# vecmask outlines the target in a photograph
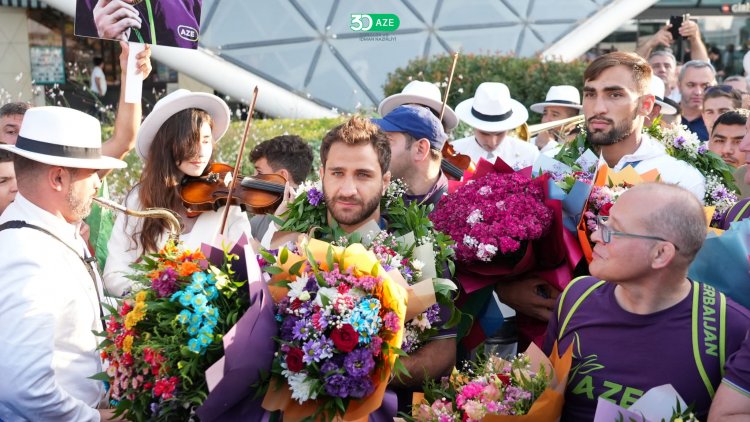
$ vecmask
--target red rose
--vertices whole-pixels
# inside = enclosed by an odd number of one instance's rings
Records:
[[[352,352],[358,343],[359,335],[350,324],[344,324],[341,328],[337,328],[332,331],[330,337],[337,349],[338,349],[345,353]]]
[[[500,380],[502,384],[507,386],[510,385],[511,381],[511,380],[510,376],[503,374],[496,374],[496,377]]]
[[[599,213],[599,215],[604,216],[609,216],[610,214],[610,210],[613,205],[614,204],[610,202],[603,205]]]
[[[289,370],[295,372],[299,372],[304,368],[303,359],[304,352],[298,348],[291,348],[287,354],[286,359],[286,363]]]

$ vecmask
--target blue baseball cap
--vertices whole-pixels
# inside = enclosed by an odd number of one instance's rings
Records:
[[[447,139],[447,136],[440,121],[428,107],[416,105],[403,105],[397,107],[387,114],[381,119],[372,119],[372,122],[379,126],[384,132],[399,132],[408,134],[417,139],[425,138],[430,141],[431,148],[438,150],[442,150],[444,144]]]

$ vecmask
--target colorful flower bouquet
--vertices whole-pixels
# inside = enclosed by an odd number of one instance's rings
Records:
[[[496,422],[517,420],[552,421],[559,419],[563,407],[565,386],[571,363],[572,348],[563,357],[558,358],[556,346],[553,352],[551,362],[533,343],[525,354],[520,354],[508,361],[494,356],[467,363],[465,369],[460,372],[454,369],[453,373],[439,382],[432,380],[425,383],[424,393],[415,394],[411,417],[405,418],[412,422]]]
[[[406,298],[406,291],[393,281],[374,255],[358,243],[343,249],[322,241],[313,239],[299,243],[295,249],[282,248],[276,257],[264,252],[264,257],[270,265],[264,269],[272,275],[271,290],[276,302],[276,316],[279,326],[278,347],[272,369],[273,378],[263,401],[263,407],[268,410],[283,410],[284,420],[301,420],[307,418],[330,420],[340,416],[349,421],[364,417],[381,407],[386,386],[392,371],[402,372],[396,357],[402,354],[399,348],[403,339]]]
[[[103,358],[110,363],[107,372],[97,376],[109,382],[112,404],[116,406],[116,413],[134,421],[153,420],[188,420],[209,393],[203,372],[224,353],[221,339],[247,307],[247,297],[237,291],[246,281],[237,281],[231,266],[238,263],[238,256],[224,252],[218,262],[209,263],[201,251],[190,252],[170,242],[159,253],[144,256],[142,263],[134,264],[135,273],[132,277],[136,283],[132,293],[126,296],[117,309],[112,308],[100,346]]]
[[[351,244],[362,243],[377,256],[381,264],[395,281],[406,288],[409,296],[405,328],[403,350],[407,353],[414,353],[443,327],[451,327],[457,324],[460,315],[455,309],[453,292],[458,288],[448,278],[454,271],[452,240],[446,235],[436,230],[428,217],[431,207],[413,203],[406,205],[403,198],[405,186],[401,180],[394,180],[389,186],[381,201],[381,209],[387,222],[387,230],[382,230],[378,227],[366,226],[361,229],[362,233],[348,235],[334,225],[328,225],[325,201],[320,182],[305,181],[297,190],[295,199],[289,204],[289,209],[282,217],[280,230],[297,233],[279,233],[283,239],[298,238],[299,232],[306,233],[315,228],[314,235],[318,238],[330,241],[335,245],[345,247]]]
[[[552,212],[544,203],[545,196],[543,187],[524,176],[515,172],[507,173],[490,172],[467,183],[450,195],[441,200],[431,217],[437,229],[450,235],[456,243],[457,259],[463,263],[490,262],[508,255],[518,259],[524,254],[522,247],[529,241],[539,239],[548,231],[552,221]]]
[[[456,243],[459,260],[456,273],[463,294],[459,295],[458,306],[461,311],[472,316],[473,320],[464,319],[459,327],[459,337],[463,337],[462,344],[466,350],[472,350],[497,329],[496,318],[492,318],[492,291],[497,283],[507,281],[532,272],[544,277],[554,288],[562,290],[572,278],[572,271],[582,258],[579,245],[572,233],[564,229],[562,200],[550,198],[550,176],[546,174],[536,178],[531,177],[532,168],[515,171],[498,158],[494,164],[482,159],[477,166],[476,172],[461,182],[452,184],[448,196],[442,199],[431,216],[436,228],[450,234]],[[528,317],[518,323],[524,335],[534,338],[545,330]]]

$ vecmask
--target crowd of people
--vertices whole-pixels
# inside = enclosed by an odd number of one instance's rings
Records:
[[[591,263],[578,268],[560,291],[544,271],[529,271],[491,283],[501,302],[547,329],[538,340],[546,353],[575,344],[570,381],[567,386],[562,421],[591,421],[600,396],[626,407],[652,387],[671,383],[702,420],[721,421],[750,419],[750,312],[703,280],[690,280],[686,274],[708,235],[703,207],[707,176],[689,164],[674,157],[644,129],[652,124],[683,124],[739,174],[750,158],[750,138],[747,105],[748,81],[743,77],[727,77],[720,86],[695,23],[688,20],[679,31],[691,42],[692,60],[680,65],[672,53],[657,46],[671,43],[669,30],[660,31],[639,53],[612,52],[593,59],[582,76],[583,92],[572,86],[551,86],[545,98],[530,107],[546,123],[581,115],[586,138],[606,165],[617,172],[629,166],[640,174],[658,169],[661,181],[639,185],[622,194],[606,215],[600,215],[590,239],[594,244]],[[126,209],[166,208],[180,217],[182,244],[193,248],[217,236],[224,209],[198,213],[180,197],[184,179],[207,177],[215,147],[229,127],[230,109],[216,95],[178,90],[161,99],[142,123],[140,105],[119,102],[113,137],[102,144],[100,124],[95,118],[71,109],[10,104],[0,108],[0,267],[5,285],[0,291],[0,375],[0,421],[41,420],[99,421],[112,419],[103,382],[89,378],[105,365],[96,351],[106,307],[131,289],[130,265],[165,245],[171,228],[161,220],[117,215],[106,249],[107,259],[101,276],[84,221],[107,173],[126,166],[122,158],[134,148],[144,164],[140,179],[124,199]],[[329,223],[351,233],[371,223],[388,230],[381,201],[392,178],[405,181],[404,202],[434,207],[450,192],[449,181],[441,165],[446,142],[475,162],[500,160],[516,170],[532,166],[542,157],[554,157],[577,135],[558,127],[546,130],[526,142],[511,132],[526,122],[530,113],[501,80],[480,83],[472,97],[452,107],[443,104],[440,90],[430,82],[414,81],[379,104],[380,118],[353,117],[326,133],[319,151],[322,164],[319,175]],[[401,359],[412,377],[393,379],[389,387],[399,396],[399,408],[407,411],[411,395],[427,380],[449,375],[461,356],[456,328],[443,328],[415,353]],[[311,175],[314,151],[297,135],[282,135],[257,144],[248,156],[258,174],[279,174],[287,180],[284,201]],[[225,235],[230,242],[246,235],[269,248],[287,205],[282,203],[275,216],[247,214],[240,206],[230,205]],[[451,141],[451,132],[461,121],[473,128],[473,135]],[[151,70],[149,48],[136,57],[144,78]],[[120,68],[126,69],[127,45],[123,43]],[[750,184],[749,176],[735,180],[738,185]]]

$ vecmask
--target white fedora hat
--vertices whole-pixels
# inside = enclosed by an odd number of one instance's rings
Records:
[[[538,113],[543,113],[545,107],[550,106],[568,107],[574,109],[581,110],[582,106],[581,107],[580,93],[576,87],[568,85],[561,85],[559,86],[551,86],[548,91],[544,102],[534,104],[530,106],[531,111]]]
[[[527,121],[528,117],[528,111],[521,103],[511,98],[508,87],[504,83],[490,82],[484,82],[476,88],[475,96],[460,103],[456,108],[456,112],[460,119],[474,128],[488,132],[499,132],[514,129]]]
[[[668,115],[673,115],[677,113],[676,108],[669,104],[664,101],[665,86],[662,80],[658,77],[652,77],[650,83],[649,90],[648,92],[654,96],[657,104],[661,106],[661,114]]]
[[[165,121],[178,112],[184,110],[192,108],[200,109],[208,113],[213,121],[212,136],[216,142],[226,133],[230,122],[230,110],[226,103],[220,98],[215,95],[201,92],[194,92],[184,89],[178,89],[157,102],[152,110],[143,122],[138,133],[136,148],[138,155],[145,160],[148,156],[154,137]]]
[[[399,106],[409,104],[417,104],[427,106],[433,110],[439,115],[443,101],[440,90],[435,84],[429,82],[419,81],[412,81],[403,88],[401,93],[392,95],[384,99],[378,106],[378,113],[383,117]],[[458,118],[452,108],[446,104],[443,119],[445,124],[446,130],[450,130],[454,128],[458,125]]]
[[[0,145],[0,148],[19,155],[31,160],[50,165],[73,168],[96,169],[107,169],[124,168],[128,165],[121,160],[101,155],[101,129],[99,121],[94,117],[74,109],[63,107],[48,106],[32,108],[25,113],[16,145]]]

